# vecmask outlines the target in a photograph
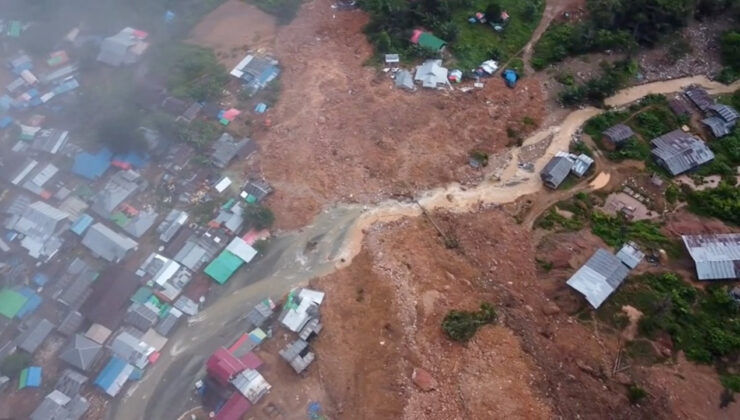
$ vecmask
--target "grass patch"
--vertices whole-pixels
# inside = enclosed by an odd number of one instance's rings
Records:
[[[154,74],[166,80],[167,87],[171,94],[178,97],[196,100],[218,100],[222,95],[223,87],[228,81],[228,74],[225,68],[219,62],[212,50],[194,45],[181,43],[179,44],[162,44],[156,54],[160,59],[154,61],[152,66]]]
[[[483,12],[491,4],[491,0],[473,0],[470,7],[462,8],[453,13],[452,22],[456,24],[459,29],[457,40],[451,47],[459,66],[463,69],[467,70],[476,68],[481,62],[493,58],[503,63],[518,53],[529,40],[534,30],[537,26],[544,10],[545,2],[541,0],[500,0],[495,3],[512,16],[502,32],[495,32],[492,27],[486,24],[468,24],[468,18],[478,11]]]
[[[492,305],[485,302],[480,304],[480,309],[475,312],[455,310],[451,310],[444,318],[442,324],[442,328],[449,338],[455,341],[466,342],[472,338],[480,327],[493,323],[497,320],[497,315]]]
[[[631,404],[637,404],[641,401],[647,396],[647,392],[639,386],[635,384],[628,386],[627,395],[629,400]]]
[[[572,199],[559,202],[537,220],[536,226],[542,229],[564,231],[577,231],[583,229],[588,221],[589,215],[593,208],[593,203],[590,196],[584,193],[578,193]],[[563,216],[556,211],[556,207],[562,210],[572,213],[571,219]]]
[[[632,222],[621,216],[612,216],[598,211],[591,212],[590,220],[592,233],[600,237],[604,242],[613,247],[617,247],[629,241],[633,241],[647,248],[665,248],[668,253],[675,255],[678,251],[676,244],[662,233],[658,224],[644,220],[636,221]]]
[[[678,128],[680,124],[674,113],[667,106],[653,106],[638,114],[630,120],[630,125],[634,131],[641,135],[644,140],[652,139]]]

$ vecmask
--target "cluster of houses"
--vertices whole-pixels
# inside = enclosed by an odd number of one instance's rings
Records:
[[[690,132],[688,127],[684,126],[650,140],[651,154],[656,163],[674,176],[693,170],[713,160],[715,155],[703,140]],[[737,123],[740,114],[733,107],[715,102],[704,89],[696,86],[690,86],[680,95],[669,101],[669,106],[678,116],[690,116],[691,110],[690,103],[707,117],[702,122],[717,141],[731,132]],[[541,176],[544,184],[549,187],[555,189],[565,180],[569,171],[569,162],[573,162],[573,173],[578,176],[575,165],[584,166],[586,162],[578,163],[580,156],[575,159],[559,153],[542,169]],[[619,123],[602,131],[602,143],[609,149],[620,149],[631,141],[637,141],[635,132],[627,124]],[[593,162],[588,157],[587,161]]]
[[[568,285],[583,295],[593,308],[599,308],[608,297],[625,281],[630,271],[636,268],[642,261],[645,255],[635,243],[625,243],[616,255],[604,249],[598,249],[567,281]],[[695,265],[697,279],[703,281],[740,280],[740,233],[726,234],[686,235],[682,236],[683,242]]]
[[[71,53],[63,48],[37,61],[21,51],[7,59],[7,72],[17,76],[0,95],[0,174],[5,187],[0,196],[0,275],[6,280],[0,288],[0,361],[15,353],[25,353],[36,364],[25,368],[19,378],[0,377],[0,386],[17,383],[19,388],[51,389],[30,417],[34,419],[80,419],[90,406],[83,395],[94,390],[109,397],[116,397],[127,383],[138,380],[158,358],[169,337],[183,320],[199,312],[211,284],[222,284],[257,256],[255,242],[269,238],[269,231],[252,229],[247,207],[258,204],[272,192],[272,186],[259,176],[237,181],[222,173],[232,162],[248,159],[258,151],[252,138],[237,138],[227,132],[219,133],[205,153],[210,165],[193,164],[197,150],[149,127],[140,127],[147,149],[117,154],[105,147],[90,148],[78,139],[73,128],[65,129],[65,120],[57,115],[62,104],[71,109],[78,98],[70,93],[65,102],[58,97],[77,88],[80,70]],[[198,119],[213,120],[227,127],[242,111],[212,103],[189,102],[170,96],[164,88],[144,79],[134,87],[139,108],[164,111],[177,123],[187,125]],[[106,66],[118,67],[136,64],[149,48],[148,33],[128,27],[107,38],[86,36],[74,29],[59,45],[71,49],[92,43],[100,48],[96,60]],[[248,55],[231,73],[251,94],[263,88],[280,73],[275,60]],[[215,201],[224,204],[205,222],[193,213],[196,205]],[[55,349],[54,363],[63,365],[58,379],[43,366],[48,356],[42,349]]]
[[[213,417],[218,420],[241,420],[247,412],[270,392],[272,386],[260,372],[266,363],[255,353],[264,340],[273,337],[272,323],[277,319],[284,328],[296,334],[297,338],[279,352],[280,357],[298,373],[302,373],[316,357],[307,344],[322,330],[318,309],[324,299],[324,293],[306,288],[291,290],[279,315],[274,302],[268,298],[261,301],[246,314],[246,332],[239,336],[231,346],[218,348],[206,361],[206,376],[195,384],[196,390],[202,399],[203,405],[213,413]]]

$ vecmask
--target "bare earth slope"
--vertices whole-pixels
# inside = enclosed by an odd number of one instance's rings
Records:
[[[306,224],[321,207],[334,202],[373,202],[390,195],[471,178],[477,176],[467,165],[467,155],[474,148],[490,152],[501,149],[509,142],[507,126],[524,133],[523,117],[528,116],[539,122],[543,115],[542,92],[536,80],[526,78],[515,90],[507,89],[500,78],[489,79],[485,88],[475,93],[420,91],[411,94],[395,89],[389,76],[363,64],[372,54],[362,30],[367,16],[361,12],[336,12],[330,9],[330,0],[318,0],[305,5],[294,22],[278,32],[275,51],[284,70],[281,76],[281,96],[271,115],[272,126],[267,132],[255,136],[261,148],[261,166],[265,175],[277,188],[269,203],[276,212],[280,227],[296,227]]]

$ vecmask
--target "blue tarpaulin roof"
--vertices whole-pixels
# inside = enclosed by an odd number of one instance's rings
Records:
[[[13,102],[13,99],[9,96],[7,94],[0,96],[0,108],[7,109],[9,109]]]
[[[128,364],[125,360],[113,356],[95,380],[95,384],[104,390],[108,390]]]
[[[147,166],[149,158],[146,156],[139,155],[138,153],[132,151],[130,152],[116,155],[113,159],[116,161],[123,162],[127,163],[136,168],[142,168]]]
[[[255,112],[260,113],[260,114],[265,112],[267,108],[267,105],[264,103],[258,103],[255,108]]]
[[[23,306],[16,315],[20,319],[21,319],[29,315],[38,309],[42,302],[43,298],[28,287],[24,287],[17,291],[22,295],[28,298],[28,299]]]
[[[8,116],[2,116],[4,117],[0,118],[0,129],[2,129],[6,128],[10,125],[11,125],[13,121],[12,117]]]
[[[49,280],[48,276],[45,274],[41,273],[38,273],[34,274],[32,279],[35,285],[42,286],[46,284]]]
[[[27,368],[27,373],[25,387],[40,387],[42,382],[42,368],[38,366],[31,366]]]
[[[82,213],[77,219],[69,229],[78,236],[82,236],[89,226],[93,223],[94,219],[88,213]]]
[[[94,180],[101,176],[109,167],[111,163],[112,152],[106,148],[102,148],[97,154],[91,154],[86,152],[82,152],[75,156],[75,160],[72,171],[74,173],[90,180]]]

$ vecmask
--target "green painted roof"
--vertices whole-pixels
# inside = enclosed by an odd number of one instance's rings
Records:
[[[229,251],[225,250],[205,268],[204,272],[220,284],[224,284],[244,262],[244,261]]]
[[[0,314],[10,319],[14,318],[26,302],[28,298],[19,293],[9,289],[0,290]]]
[[[418,41],[418,45],[425,48],[436,51],[440,49],[446,45],[446,42],[430,33],[424,32],[419,37]]]
[[[145,286],[141,286],[131,298],[131,301],[136,303],[143,304],[147,302],[149,298],[153,295],[152,289]]]
[[[129,218],[123,213],[119,211],[111,215],[111,221],[112,221],[117,225],[121,227],[123,227],[127,225],[129,221]]]

